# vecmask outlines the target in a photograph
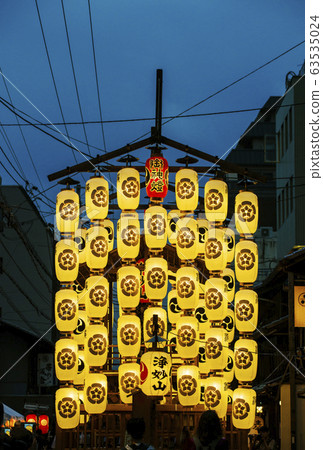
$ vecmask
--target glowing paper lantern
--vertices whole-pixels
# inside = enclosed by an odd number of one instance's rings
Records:
[[[202,255],[201,256],[205,254],[205,243],[207,238],[209,226],[209,224],[208,220],[204,219],[197,219],[198,229],[198,255]]]
[[[227,228],[223,230],[225,234],[224,237],[224,241],[226,245],[227,251],[227,264],[232,262],[234,258],[235,244],[235,235],[234,231],[230,228]]]
[[[178,269],[176,275],[176,284],[177,298],[178,304],[181,309],[193,309],[197,307],[199,300],[199,272],[193,267],[183,267]]]
[[[146,244],[149,249],[161,249],[165,247],[167,240],[167,211],[160,206],[153,206],[148,208],[145,212],[144,217],[144,224],[145,240]]]
[[[231,308],[227,308],[227,311],[226,316],[223,320],[222,323],[222,327],[227,331],[228,335],[228,343],[230,343],[232,342],[234,338],[235,328],[235,316],[234,312]]]
[[[203,404],[203,406],[205,402],[204,399],[205,386],[206,380],[205,378],[201,378],[200,381],[200,397],[199,404]]]
[[[55,266],[56,276],[58,280],[62,283],[71,283],[78,277],[79,264],[78,249],[76,244],[73,240],[69,239],[62,239],[56,244],[55,251]]]
[[[234,351],[235,375],[238,380],[242,382],[253,381],[255,378],[257,373],[258,355],[258,347],[256,341],[251,339],[239,339],[235,342]]]
[[[75,329],[72,334],[73,339],[79,344],[77,345],[84,345],[85,339],[85,331],[89,325],[90,323],[89,319],[85,311],[83,310],[79,310],[78,312],[78,316],[77,325]]]
[[[140,289],[141,277],[139,268],[132,266],[123,266],[118,269],[117,276],[117,291],[118,301],[121,308],[135,308],[138,306],[140,299]]]
[[[176,226],[177,222],[180,217],[180,211],[178,210],[170,210],[167,216],[167,233],[170,244],[175,245],[177,240],[177,230]]]
[[[102,366],[106,363],[108,348],[108,337],[107,328],[103,325],[89,325],[86,330],[86,337],[84,345],[85,359],[89,366]]]
[[[222,377],[210,377],[205,380],[204,399],[206,408],[210,409],[215,410],[220,419],[226,417],[227,407],[227,384]]]
[[[200,344],[198,356],[198,365],[200,373],[201,374],[207,375],[209,371],[206,364],[205,347],[206,346],[201,346],[201,342]],[[203,404],[204,402],[204,396],[203,398]]]
[[[235,292],[235,275],[233,270],[229,268],[225,268],[222,273],[221,275],[222,277],[225,281],[227,285],[227,290],[226,295],[228,303],[229,304],[233,303]]]
[[[258,224],[258,200],[257,196],[253,193],[248,191],[244,191],[236,195],[235,201],[235,223],[238,233],[244,235],[249,234],[253,234],[256,232]]]
[[[181,169],[176,173],[175,182],[175,188],[176,200],[177,208],[182,211],[193,211],[197,208],[198,202],[198,192],[199,188],[198,183],[198,173],[191,169]]]
[[[101,270],[105,268],[107,264],[108,260],[108,244],[109,238],[107,230],[101,226],[92,226],[86,233],[86,262],[88,266],[91,270]]]
[[[61,339],[56,342],[55,347],[55,370],[57,378],[62,381],[73,380],[77,374],[78,362],[78,349],[77,342],[72,339]]]
[[[197,357],[199,349],[198,334],[198,321],[195,317],[191,316],[183,316],[178,319],[176,326],[177,342],[177,348],[178,356],[184,359],[189,359]]]
[[[41,430],[42,434],[47,434],[49,430],[49,417],[46,415],[40,415],[39,417],[38,424],[38,428]]]
[[[57,425],[62,429],[71,429],[77,427],[79,423],[80,415],[80,404],[79,400],[78,391],[74,388],[61,388],[56,391],[55,398],[55,403],[56,417]]]
[[[135,315],[122,315],[118,320],[117,328],[117,332],[118,348],[120,354],[124,357],[137,357],[139,353],[140,349],[141,341],[141,327],[140,318]]]
[[[197,318],[199,325],[199,332],[200,334],[204,334],[209,328],[210,327],[210,323],[207,315],[204,298],[200,298],[199,301],[197,308],[195,310],[195,317]]]
[[[143,393],[148,396],[165,396],[169,392],[170,386],[171,358],[169,354],[159,351],[148,351],[142,355],[140,363],[140,379],[141,383],[140,386]]]
[[[118,172],[117,179],[117,197],[118,205],[121,210],[133,210],[137,209],[139,204],[140,198],[140,180],[139,173],[135,168],[127,167],[122,169]]]
[[[148,158],[145,165],[146,181],[146,190],[148,197],[153,198],[165,198],[167,194],[168,190],[168,179],[169,175],[168,164],[167,160],[161,156],[153,156]]]
[[[79,220],[79,196],[74,190],[70,189],[64,189],[58,193],[56,203],[56,222],[58,230],[62,233],[75,233],[78,226]]]
[[[127,404],[132,404],[133,400],[133,393],[140,388],[140,365],[136,363],[126,363],[119,366],[118,371],[119,392],[121,401]]]
[[[107,280],[104,276],[91,276],[86,279],[85,286],[86,294],[85,303],[85,307],[88,317],[93,318],[103,318],[107,314],[109,302],[109,284]]]
[[[108,389],[106,376],[103,374],[96,373],[92,373],[87,375],[84,386],[84,406],[87,413],[92,414],[100,414],[104,413],[106,408],[107,402],[107,389]]]
[[[178,219],[176,225],[177,229],[176,244],[176,251],[179,258],[183,260],[192,260],[196,258],[198,253],[198,228],[196,220],[188,217]]]
[[[199,370],[197,366],[191,365],[183,365],[178,368],[177,373],[177,385],[178,399],[180,404],[184,406],[195,406],[199,403],[200,395],[200,389]]]
[[[233,392],[235,392],[231,389],[229,389],[227,390],[228,398],[228,406],[229,404],[232,405],[233,397]]]
[[[85,252],[86,244],[86,229],[80,228],[79,228],[75,231],[74,240],[77,246],[79,255],[79,264],[84,264],[86,261],[86,250]]]
[[[77,325],[78,317],[78,303],[77,294],[74,290],[70,289],[62,289],[55,294],[55,318],[56,326],[59,331],[66,332],[70,332],[74,330]]]
[[[85,355],[83,350],[78,350],[78,363],[77,374],[73,381],[74,386],[75,385],[84,385],[84,382],[86,377],[89,373],[89,367],[85,360]]]
[[[205,185],[205,197],[204,195],[205,214],[207,219],[212,222],[222,222],[226,219],[227,215],[228,205],[228,188],[226,182],[219,180],[213,179],[208,181]]]
[[[179,318],[182,311],[180,307],[178,305],[177,294],[176,290],[173,290],[168,293],[168,300],[167,307],[168,319],[170,323],[176,324]]]
[[[208,232],[208,237],[205,246],[205,264],[207,269],[211,271],[222,271],[226,268],[227,260],[227,248],[224,241],[225,235],[224,231],[220,229],[214,228],[210,228]]]
[[[233,393],[232,414],[232,422],[235,427],[239,429],[250,429],[254,425],[256,408],[256,394],[253,389],[243,388],[236,388]]]
[[[254,332],[257,327],[258,319],[258,296],[256,292],[252,290],[246,289],[242,289],[236,293],[235,300],[235,317],[236,327],[239,332],[244,333],[250,333]]]
[[[91,178],[86,182],[85,191],[85,198],[86,214],[90,220],[102,220],[106,218],[108,214],[109,204],[109,186],[108,182],[105,178],[96,176]]]
[[[228,333],[222,328],[211,328],[205,333],[205,337],[206,345],[205,343],[206,359],[206,363],[209,371],[212,370],[222,370],[226,367],[228,356]]]
[[[222,321],[226,317],[228,306],[226,295],[227,289],[227,285],[225,281],[221,278],[212,278],[205,281],[205,306],[208,319],[212,321]]]
[[[158,339],[158,347],[161,348],[165,346],[167,338],[167,313],[163,308],[159,307],[151,307],[146,309],[144,313],[143,326],[143,332],[145,345],[148,349],[152,347],[152,343],[154,339],[154,315],[157,315],[157,335],[161,340]],[[151,340],[151,342],[147,342]]]
[[[235,269],[236,279],[241,283],[253,283],[256,281],[258,273],[258,250],[257,245],[255,242],[248,240],[242,240],[237,243],[235,251]]]
[[[26,417],[26,422],[29,423],[37,423],[37,415],[35,414],[28,414]]]
[[[145,266],[144,280],[145,284],[145,293],[149,299],[160,300],[164,298],[167,294],[168,284],[168,267],[167,262],[164,258],[156,257],[146,259]]]
[[[120,258],[127,259],[136,259],[139,253],[140,243],[140,226],[138,217],[138,213],[121,213],[120,218],[117,224],[117,247],[118,253]]]
[[[106,229],[108,237],[108,252],[112,251],[113,250],[114,242],[114,225],[112,221],[108,219],[105,219],[103,222],[103,227]]]
[[[228,358],[226,366],[223,370],[223,378],[227,383],[231,383],[233,381],[234,375],[234,352],[230,349],[228,349]]]

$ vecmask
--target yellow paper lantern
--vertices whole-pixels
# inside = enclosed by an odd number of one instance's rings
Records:
[[[258,199],[257,195],[251,192],[247,191],[243,191],[238,194],[235,199],[235,223],[238,233],[243,235],[252,234],[256,232],[258,224]]]
[[[229,304],[233,303],[235,292],[235,275],[233,270],[229,268],[225,268],[222,273],[221,275],[222,277],[225,281],[227,285],[227,290],[226,295],[228,303]]]
[[[167,216],[167,234],[170,244],[175,245],[177,240],[177,230],[176,226],[177,222],[181,215],[179,210],[170,210]]]
[[[56,326],[59,331],[66,332],[72,332],[77,325],[78,317],[78,305],[77,294],[74,290],[70,289],[62,289],[56,293],[55,298],[55,318]]]
[[[164,298],[167,294],[168,284],[168,267],[167,262],[164,258],[158,257],[152,257],[145,261],[144,281],[145,285],[145,293],[148,299],[160,300]]]
[[[234,258],[235,248],[235,235],[234,231],[230,228],[225,228],[224,231],[225,235],[224,236],[224,240],[226,245],[227,251],[227,264],[231,263],[232,262]]]
[[[193,211],[197,208],[198,202],[198,192],[199,188],[198,183],[198,173],[191,169],[181,169],[176,173],[175,182],[175,188],[176,200],[177,208],[182,211]]]
[[[167,210],[159,206],[151,206],[145,211],[144,218],[144,224],[145,240],[146,244],[149,249],[161,249],[165,247],[167,240]]]
[[[83,310],[79,310],[78,312],[78,316],[77,325],[72,334],[73,339],[79,344],[77,345],[83,346],[85,341],[85,332],[90,323],[89,319],[85,311]]]
[[[118,301],[121,308],[136,308],[140,301],[140,287],[141,277],[139,268],[132,266],[123,266],[118,269],[117,274],[117,291]]]
[[[174,272],[170,270],[168,270],[168,281],[170,282],[172,289],[175,289],[176,287],[176,272]]]
[[[78,391],[74,388],[61,388],[56,391],[55,398],[55,403],[56,417],[57,425],[62,429],[72,429],[78,426],[80,418],[80,405]]]
[[[140,246],[140,226],[138,217],[138,213],[121,213],[120,218],[117,224],[117,247],[118,253],[120,258],[127,259],[134,259],[138,257]]]
[[[228,388],[227,392],[228,396],[228,405],[232,405],[233,397],[233,392],[234,392],[233,390]]]
[[[146,309],[144,313],[143,324],[143,331],[144,341],[146,348],[151,348],[153,344],[154,340],[154,315],[157,315],[157,335],[160,340],[158,338],[158,347],[163,348],[167,342],[167,313],[163,308],[159,307],[151,307]]]
[[[194,219],[189,217],[185,217],[179,219],[176,224],[177,229],[176,244],[176,251],[179,258],[183,260],[192,260],[196,258],[198,253],[198,228],[197,221]]]
[[[109,186],[108,181],[104,178],[100,176],[91,177],[86,183],[85,190],[85,198],[86,214],[90,220],[102,220],[106,218],[108,214],[109,204]]]
[[[206,363],[209,371],[214,370],[222,370],[226,367],[228,356],[228,333],[222,328],[216,327],[218,328],[211,328],[205,333],[205,337],[206,345],[205,343],[206,359]]]
[[[227,308],[227,311],[226,316],[223,320],[222,322],[222,326],[228,333],[228,343],[230,343],[233,341],[235,332],[235,316],[234,312],[231,308]]]
[[[118,205],[121,210],[134,210],[138,208],[140,199],[140,180],[139,173],[135,168],[127,167],[122,169],[118,172],[117,179],[117,197]]]
[[[235,270],[236,278],[239,283],[253,283],[256,281],[258,273],[258,250],[257,245],[255,242],[248,240],[242,240],[237,243],[235,251]]]
[[[57,378],[61,381],[73,380],[77,376],[78,362],[78,349],[77,342],[72,339],[61,339],[56,342],[55,347],[55,370]]]
[[[227,260],[227,248],[224,241],[225,235],[224,231],[222,229],[212,228],[208,230],[208,237],[205,246],[205,264],[207,269],[211,271],[222,271],[226,268]]]
[[[101,414],[105,412],[107,404],[107,393],[108,387],[107,382],[107,378],[104,374],[94,373],[89,373],[85,379],[84,390],[84,408],[88,414]]]
[[[107,265],[108,261],[108,246],[109,236],[107,231],[104,227],[100,226],[92,226],[86,233],[86,262],[88,267],[92,270],[100,270],[104,269]]]
[[[226,415],[227,411],[227,384],[222,377],[210,377],[206,379],[205,386],[204,395],[205,407],[208,409],[215,410],[219,418],[223,419]]]
[[[193,267],[183,267],[178,269],[176,275],[176,287],[178,304],[181,309],[193,309],[197,307],[199,300],[199,274],[198,270]]]
[[[234,377],[234,371],[235,373],[234,366],[234,352],[230,349],[228,349],[228,358],[226,366],[223,371],[223,378],[227,383],[231,383],[233,381]]]
[[[197,357],[199,351],[198,330],[198,321],[195,317],[191,316],[183,316],[178,319],[176,326],[177,342],[177,348],[178,356],[184,359],[189,359]]]
[[[73,240],[69,239],[63,239],[56,243],[55,252],[55,266],[56,276],[58,280],[62,283],[72,283],[78,277],[79,264],[78,249],[76,244]]]
[[[123,403],[128,404],[133,404],[133,395],[140,387],[140,365],[136,363],[126,363],[120,365],[118,369],[118,375],[119,389],[120,399]]]
[[[221,278],[211,278],[205,281],[205,304],[207,316],[209,320],[214,321],[222,321],[226,317],[228,306],[226,295],[227,291],[227,285],[225,281]]]
[[[88,365],[91,366],[103,366],[106,362],[107,358],[108,346],[108,332],[107,328],[103,325],[89,325],[86,330],[86,337],[84,345],[85,358]]]
[[[199,404],[203,404],[203,406],[205,402],[204,398],[205,388],[206,379],[205,378],[201,378],[200,381],[200,397]],[[200,372],[201,374],[201,371]]]
[[[257,374],[258,356],[258,347],[256,341],[251,339],[245,339],[241,338],[243,339],[239,339],[235,342],[234,351],[235,375],[238,381],[245,382],[249,382],[254,380]]]
[[[85,303],[85,307],[88,317],[93,318],[103,318],[107,314],[109,303],[109,284],[107,280],[104,276],[91,276],[86,279],[85,286],[86,294]]]
[[[122,357],[137,357],[140,351],[141,339],[141,327],[140,318],[135,315],[123,315],[119,317],[117,327],[117,332],[118,350]]]
[[[236,388],[233,393],[232,414],[232,422],[235,427],[239,429],[250,429],[254,425],[256,408],[256,393],[253,389],[243,388]]]
[[[208,181],[205,185],[205,197],[204,195],[205,214],[207,219],[212,222],[222,222],[226,219],[227,215],[228,207],[228,187],[225,182],[220,180],[213,179]]]
[[[140,367],[140,386],[143,393],[148,396],[165,396],[169,392],[170,386],[170,376],[172,363],[170,355],[164,352],[158,351],[148,351],[141,356]]]
[[[84,385],[85,378],[89,373],[89,367],[85,360],[85,355],[83,350],[78,350],[78,365],[77,374],[75,378],[73,380],[73,384],[76,385]]]
[[[236,327],[239,332],[244,333],[251,333],[255,331],[257,327],[258,321],[258,296],[256,292],[252,290],[246,289],[242,289],[236,293],[235,298],[235,317]]]
[[[200,389],[199,370],[197,366],[191,365],[183,365],[178,368],[177,373],[177,385],[178,399],[180,404],[184,406],[195,406],[199,403],[200,395]]]
[[[177,294],[176,290],[173,290],[168,293],[167,313],[168,311],[168,321],[173,324],[176,324],[179,318],[182,311],[178,304]]]
[[[198,229],[198,255],[202,256],[203,255],[205,254],[205,243],[207,238],[209,226],[209,224],[208,220],[204,219],[197,219]]]
[[[199,301],[197,308],[195,310],[195,317],[197,318],[199,325],[199,334],[205,334],[205,333],[210,327],[210,323],[207,315],[204,298],[200,298]]]
[[[75,231],[74,240],[77,246],[79,255],[79,264],[84,264],[86,261],[86,229],[80,228],[79,228]]]
[[[200,342],[198,357],[198,363],[200,374],[202,374],[207,375],[209,371],[207,365],[206,365],[205,346]],[[203,404],[204,402],[204,396],[203,398]]]
[[[75,232],[78,226],[79,220],[79,196],[74,190],[70,189],[64,189],[58,193],[56,203],[56,220],[57,228],[60,233],[66,233],[70,234]]]
[[[106,229],[108,237],[108,252],[112,251],[114,246],[114,225],[112,221],[108,219],[105,219],[103,222],[103,227]]]

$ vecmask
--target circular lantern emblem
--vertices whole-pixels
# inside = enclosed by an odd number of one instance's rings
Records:
[[[223,302],[223,296],[221,292],[217,289],[215,288],[212,288],[208,289],[205,295],[205,305],[207,309],[214,310],[220,308]]]
[[[252,319],[254,312],[254,306],[247,300],[240,300],[236,305],[236,318],[240,321],[248,321]]]
[[[200,364],[202,364],[206,362],[205,348],[203,347],[199,347],[198,360]]]
[[[255,218],[256,213],[256,209],[254,205],[249,201],[243,201],[238,205],[237,212],[239,219],[244,222],[250,222],[254,220]]]
[[[120,382],[122,391],[128,394],[132,393],[137,387],[138,389],[139,383],[140,381],[138,376],[133,372],[126,372],[121,378]]]
[[[105,387],[101,385],[103,384],[97,383],[93,383],[92,385],[87,388],[86,394],[89,402],[93,404],[100,404],[104,401],[106,393]]]
[[[224,275],[223,278],[226,282],[227,283],[227,287],[228,291],[231,291],[234,287],[234,280],[233,276],[228,274],[229,275]]]
[[[232,411],[234,416],[237,420],[242,420],[248,417],[248,415],[250,411],[250,406],[248,402],[244,399],[240,398],[236,398],[234,402],[232,407]]]
[[[102,236],[97,236],[96,238],[91,241],[90,246],[91,251],[94,256],[99,257],[104,257],[107,255],[108,251],[108,245],[106,239]]]
[[[59,213],[62,219],[65,220],[71,220],[71,221],[76,219],[78,215],[78,206],[74,201],[70,199],[67,199],[59,205]]]
[[[107,344],[105,337],[100,334],[95,334],[89,339],[88,344],[89,350],[91,354],[96,355],[102,355],[105,353]]]
[[[123,195],[124,195],[129,198],[134,198],[138,197],[140,188],[139,185],[138,180],[134,177],[128,177],[127,179],[122,182],[121,188]]]
[[[59,401],[58,406],[59,415],[64,418],[70,418],[74,417],[77,411],[77,404],[75,400],[73,398],[69,397],[64,397],[63,399]]]
[[[224,372],[228,372],[232,371],[233,367],[234,367],[234,363],[232,358],[229,354],[228,359],[228,361],[226,367],[224,368]]]
[[[148,369],[146,365],[142,360],[140,363],[140,377],[141,383],[144,383],[146,380],[148,376]]]
[[[67,320],[65,321],[71,320],[75,317],[76,313],[77,310],[76,305],[73,301],[69,299],[65,299],[60,302],[57,306],[57,310],[58,316],[60,320]]]
[[[212,210],[216,210],[222,207],[223,201],[224,199],[223,194],[216,189],[210,189],[207,194],[206,199],[205,197],[205,202],[207,209]]]
[[[76,356],[75,352],[71,349],[67,348],[63,348],[57,355],[57,362],[59,367],[63,370],[70,370],[75,366],[76,362]]]
[[[195,378],[194,378],[190,375],[183,375],[178,381],[178,389],[181,395],[186,396],[190,396],[194,395],[197,389],[197,382]]]
[[[83,359],[79,357],[78,360],[78,372],[77,370],[78,375],[82,373],[85,368],[85,364]]]
[[[121,231],[121,238],[124,244],[128,246],[136,246],[139,242],[139,231],[137,227],[133,225],[129,225]]]
[[[195,288],[195,284],[193,280],[189,277],[182,277],[178,280],[177,285],[177,293],[180,298],[189,298],[194,294]]]
[[[215,238],[209,238],[206,244],[205,253],[205,254],[208,259],[216,259],[221,256],[223,249],[222,243],[217,239]]]
[[[76,267],[77,261],[77,256],[73,250],[69,249],[64,249],[58,256],[58,263],[59,267],[63,270],[72,270]]]
[[[139,290],[139,281],[136,276],[132,275],[128,275],[122,279],[120,285],[121,290],[124,295],[127,296],[135,296],[138,294]]]
[[[206,357],[209,359],[216,359],[221,355],[223,348],[222,343],[218,340],[215,338],[209,338],[206,343]]]
[[[305,293],[301,293],[298,298],[298,302],[300,306],[304,307],[305,305]]]
[[[238,253],[237,258],[237,264],[240,270],[250,270],[254,267],[255,263],[255,256],[253,252],[249,249],[243,249]]]
[[[166,227],[166,223],[164,217],[161,215],[156,214],[152,215],[148,220],[147,227],[149,231],[150,234],[154,236],[160,236],[164,235]]]
[[[196,189],[195,187],[195,183],[188,178],[182,178],[177,184],[176,190],[177,194],[180,199],[188,199],[192,198],[194,194]]]
[[[77,327],[74,331],[74,334],[79,335],[83,333],[86,327],[85,321],[83,319],[79,318],[78,319]]]
[[[122,329],[121,327],[120,334],[121,342],[125,345],[134,345],[138,342],[139,336],[139,332],[138,327],[133,324],[126,324]]]
[[[177,234],[177,242],[180,248],[189,248],[193,246],[194,244],[195,239],[195,235],[194,231],[187,227],[181,227]]]
[[[177,333],[177,337],[178,345],[182,346],[183,347],[189,347],[193,345],[194,345],[196,337],[196,332],[194,328],[189,325],[183,325],[178,329]]]
[[[199,323],[206,323],[208,320],[204,306],[199,306],[195,311],[195,316],[197,319]]]
[[[165,272],[162,268],[156,267],[147,272],[147,281],[149,286],[154,289],[160,289],[164,287],[166,280],[166,276]]]
[[[239,348],[235,353],[235,363],[238,369],[247,369],[251,366],[253,361],[253,357],[252,353],[245,348]]]
[[[206,406],[210,408],[214,408],[219,405],[222,395],[221,397],[221,392],[213,386],[209,386],[205,388],[204,397],[205,402]]]
[[[231,332],[232,331],[234,327],[234,323],[233,318],[231,315],[229,315],[225,317],[225,318],[222,322],[222,324],[224,328],[227,332]]]
[[[106,207],[108,204],[108,196],[107,189],[103,186],[99,186],[94,189],[93,190],[91,194],[91,198],[94,205],[98,207]]]
[[[152,338],[154,335],[154,331],[153,316],[151,319],[147,320],[146,325],[146,331],[149,338]],[[157,334],[158,336],[162,336],[164,334],[165,330],[165,322],[160,318],[162,317],[158,317],[157,326]]]
[[[108,293],[105,287],[97,285],[90,292],[89,297],[91,304],[92,304],[97,307],[102,307],[106,305],[107,303],[108,297]]]
[[[168,307],[172,313],[177,314],[181,312],[181,308],[178,306],[177,297],[172,297],[169,301]]]
[[[207,228],[208,227],[200,226],[202,227],[198,227],[199,237],[199,242],[200,244],[204,244],[206,240]]]
[[[83,251],[85,249],[85,245],[86,245],[84,237],[83,237],[80,235],[74,237],[74,241],[77,245],[79,252]]]

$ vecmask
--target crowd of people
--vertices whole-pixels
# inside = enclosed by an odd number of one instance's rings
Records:
[[[41,430],[38,430],[34,433],[25,428],[23,423],[19,420],[17,420],[14,426],[11,430],[9,435],[6,433],[4,428],[0,428],[0,450],[45,450],[49,448],[49,441],[46,435],[42,434]]]

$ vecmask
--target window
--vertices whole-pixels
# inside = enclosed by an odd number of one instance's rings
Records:
[[[278,162],[280,160],[281,152],[281,141],[280,143],[281,137],[281,133],[282,132],[278,131],[277,136],[277,158]]]
[[[293,210],[293,176],[291,176],[290,179],[290,212],[294,211]]]
[[[282,123],[281,132],[281,151],[282,153],[280,154],[284,155],[285,147],[285,141],[284,137],[285,131],[284,122]]]
[[[285,120],[284,131],[285,131],[284,135],[285,141],[285,150],[287,150],[288,146],[288,115],[286,115]]]
[[[265,135],[264,138],[264,153],[265,153],[264,157],[264,161],[267,162],[277,162],[276,153],[276,139],[274,135]]]
[[[292,140],[293,125],[292,122],[292,108],[290,108],[289,113],[289,142],[293,141]]]

